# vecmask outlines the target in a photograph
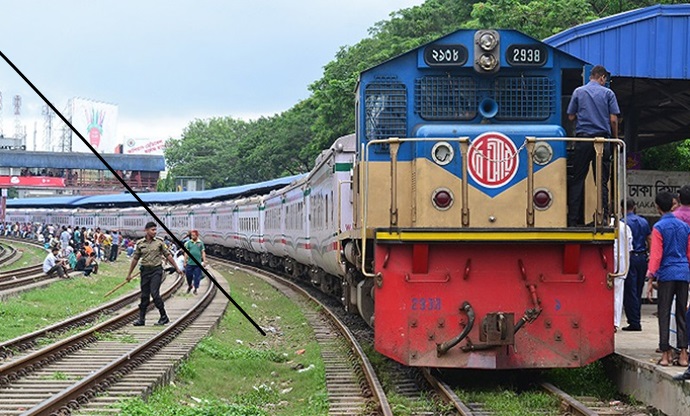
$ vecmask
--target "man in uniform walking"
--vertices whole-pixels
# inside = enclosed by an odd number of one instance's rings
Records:
[[[164,257],[174,266],[178,273],[183,273],[177,266],[172,256],[168,251],[165,244],[161,238],[156,237],[157,227],[156,222],[148,222],[145,227],[145,237],[137,241],[135,250],[133,254],[127,278],[127,282],[131,281],[133,271],[141,258],[140,272],[141,302],[139,306],[139,319],[133,323],[134,326],[141,326],[145,325],[145,317],[151,296],[156,307],[160,313],[160,318],[156,325],[164,325],[170,322],[164,307],[164,303],[160,295],[160,288],[163,274],[162,259]]]

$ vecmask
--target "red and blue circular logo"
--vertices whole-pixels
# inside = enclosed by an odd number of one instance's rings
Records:
[[[518,150],[514,143],[506,136],[497,132],[488,132],[482,134],[473,140],[469,148],[468,155],[468,167],[469,173],[473,180],[479,184],[487,188],[497,188],[505,185],[513,179],[517,172],[519,164]]]

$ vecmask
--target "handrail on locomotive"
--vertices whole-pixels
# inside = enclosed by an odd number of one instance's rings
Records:
[[[627,189],[625,158],[619,157],[626,154],[626,145],[623,139],[598,137],[594,138],[578,137],[540,137],[528,136],[523,144],[512,157],[518,157],[523,148],[528,152],[526,160],[528,164],[527,174],[526,223],[528,228],[534,228],[534,202],[532,196],[534,192],[534,169],[533,157],[535,144],[540,141],[593,142],[596,156],[595,161],[597,168],[595,172],[595,189],[602,189],[602,166],[604,151],[604,146],[607,142],[617,148],[612,153],[613,160],[612,165],[616,168],[611,171],[612,194],[610,199],[613,210],[612,218],[604,218],[603,202],[601,192],[596,192],[596,201],[594,233],[602,227],[609,227],[615,223],[614,218],[625,218],[626,210],[621,211],[621,207],[617,202],[620,198],[620,189]],[[418,142],[455,142],[459,143],[462,159],[461,171],[463,179],[468,177],[467,155],[471,142],[469,136],[450,138],[405,138],[393,137],[386,139],[369,140],[366,146],[362,145],[361,158],[360,162],[365,164],[363,183],[368,183],[369,177],[369,159],[371,146],[388,144],[391,158],[391,189],[390,228],[397,228],[397,196],[398,192],[397,155],[401,143]],[[361,248],[361,272],[366,277],[376,277],[375,273],[368,272],[366,267],[367,233],[367,222],[369,198],[369,187],[365,186],[361,208],[362,221]],[[461,184],[461,209],[462,217],[459,223],[462,228],[469,228],[469,203],[468,180],[463,180]],[[609,274],[609,280],[627,275],[627,265],[625,270]],[[628,263],[628,253],[626,253],[626,266]],[[614,230],[618,236],[618,226]]]

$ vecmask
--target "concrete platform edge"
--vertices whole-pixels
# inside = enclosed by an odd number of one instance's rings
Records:
[[[639,361],[633,357],[623,354],[617,353],[610,358],[616,363],[612,367],[614,379],[620,392],[628,395],[639,401],[652,406],[669,416],[687,416],[690,411],[690,381],[681,382],[673,380],[671,375],[657,370],[656,365]],[[686,370],[682,367],[672,367],[678,369],[677,375]]]

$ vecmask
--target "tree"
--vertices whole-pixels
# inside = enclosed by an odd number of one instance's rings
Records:
[[[238,146],[247,131],[247,123],[230,117],[205,120],[195,120],[184,130],[181,138],[177,140],[170,140],[164,151],[165,158],[169,169],[169,174],[175,177],[184,176],[200,176],[204,178],[208,187],[213,188],[241,184],[228,174],[229,171],[240,169],[236,166],[242,157],[237,153]]]
[[[579,24],[596,19],[598,17],[587,0],[534,0],[530,1],[512,0],[491,0],[485,2],[475,3],[471,14],[472,18],[464,27],[471,28],[517,28],[521,31],[537,39],[542,39]]]
[[[352,46],[341,47],[335,58],[324,67],[324,76],[310,86],[315,107],[316,119],[313,125],[314,139],[313,146],[322,149],[328,148],[338,137],[355,131],[354,92],[360,72],[407,51],[460,28],[470,17],[472,1],[442,0],[428,0],[422,5],[400,10],[391,14],[391,20],[378,22],[369,31],[370,36]]]
[[[642,151],[642,168],[648,170],[673,171],[690,171],[690,138],[682,141],[649,148]]]

